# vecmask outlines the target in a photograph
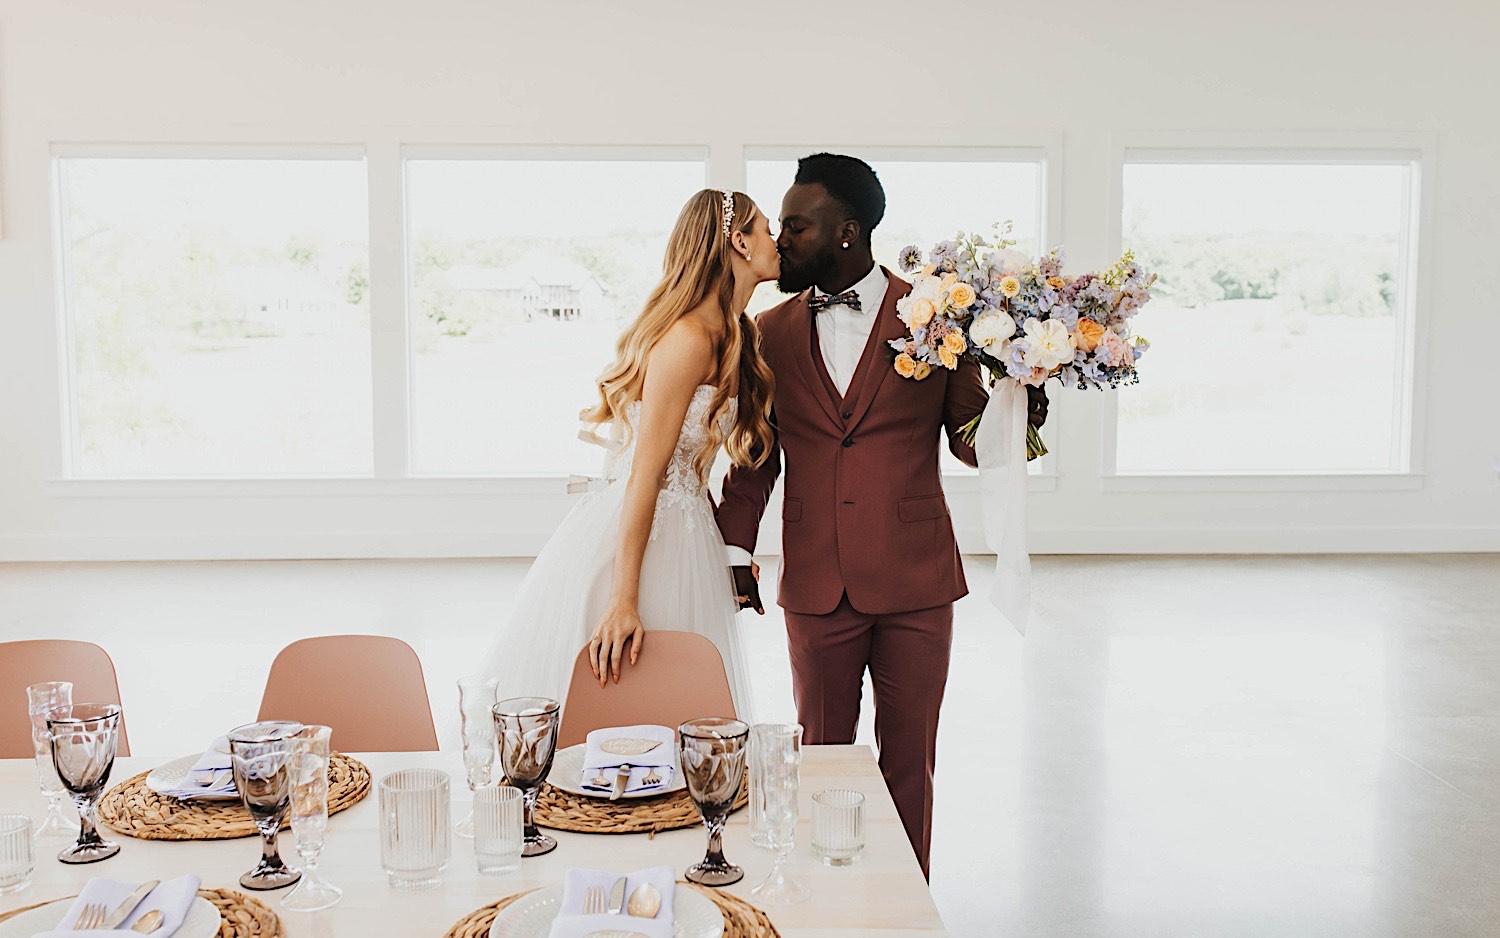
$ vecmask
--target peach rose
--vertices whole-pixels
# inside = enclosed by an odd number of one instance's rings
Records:
[[[945,368],[951,370],[956,369],[958,364],[958,356],[945,344],[937,348],[938,355],[941,363]]]
[[[927,362],[918,360],[915,364],[915,371],[913,377],[919,381],[926,378],[930,374],[931,369]]]
[[[1081,318],[1075,331],[1075,343],[1076,347],[1086,352],[1092,352],[1097,346],[1105,331],[1104,327],[1091,319]]]
[[[977,297],[973,288],[966,283],[955,283],[948,289],[948,301],[951,307],[956,310],[966,309],[974,303]]]
[[[911,356],[904,352],[897,354],[895,361],[895,369],[899,375],[905,378],[910,378],[915,376],[917,363]]]
[[[1055,289],[1061,289],[1066,285],[1063,279],[1057,276],[1054,276],[1047,278],[1047,284]]]
[[[936,307],[932,300],[924,297],[915,300],[912,305],[910,316],[910,327],[919,328],[926,326],[935,317]]]
[[[1003,295],[1007,298],[1013,298],[1019,294],[1021,287],[1018,279],[1013,276],[1004,276],[999,282],[998,286]]]
[[[956,354],[960,354],[965,351],[967,347],[967,343],[964,337],[961,333],[955,331],[945,334],[942,341],[943,346],[948,350]]]

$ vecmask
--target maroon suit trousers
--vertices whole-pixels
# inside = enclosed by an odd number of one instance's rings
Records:
[[[928,875],[935,757],[939,713],[949,668],[953,612],[952,604],[907,612],[868,614],[854,609],[846,595],[832,612],[820,615],[785,612],[793,672],[794,693],[807,744],[849,744],[855,741],[865,670],[871,674],[875,703],[875,729],[881,770],[924,874]]]

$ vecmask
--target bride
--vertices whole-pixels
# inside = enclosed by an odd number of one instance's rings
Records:
[[[669,238],[662,279],[617,344],[617,358],[598,379],[599,402],[581,415],[585,423],[608,427],[607,489],[584,495],[542,550],[524,580],[514,612],[491,647],[480,673],[499,678],[501,696],[540,695],[563,700],[578,651],[587,644],[593,675],[604,685],[649,650],[648,629],[695,631],[711,639],[722,654],[737,711],[743,720],[751,711],[746,660],[736,628],[737,607],[723,543],[705,482],[721,446],[736,465],[757,465],[770,449],[772,374],[758,352],[758,329],[744,312],[755,286],[778,277],[780,261],[767,219],[744,193],[705,189],[688,199]]]

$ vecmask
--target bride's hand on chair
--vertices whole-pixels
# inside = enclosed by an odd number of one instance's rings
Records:
[[[594,675],[600,682],[601,687],[605,686],[610,675],[618,684],[622,660],[627,642],[630,646],[629,661],[633,665],[637,662],[643,645],[645,629],[635,608],[612,605],[598,625],[588,645],[590,662]]]

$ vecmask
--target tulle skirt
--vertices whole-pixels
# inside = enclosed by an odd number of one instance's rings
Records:
[[[587,493],[561,523],[526,575],[510,620],[501,628],[478,673],[498,678],[500,698],[537,695],[564,701],[577,653],[589,641],[609,602],[626,484],[623,478],[602,491]],[[736,710],[743,721],[752,722],[747,660],[738,629],[737,610],[725,547],[707,495],[675,496],[662,493],[640,572],[639,611],[645,628],[697,632],[712,640],[722,655]],[[648,636],[644,653],[651,654]]]

